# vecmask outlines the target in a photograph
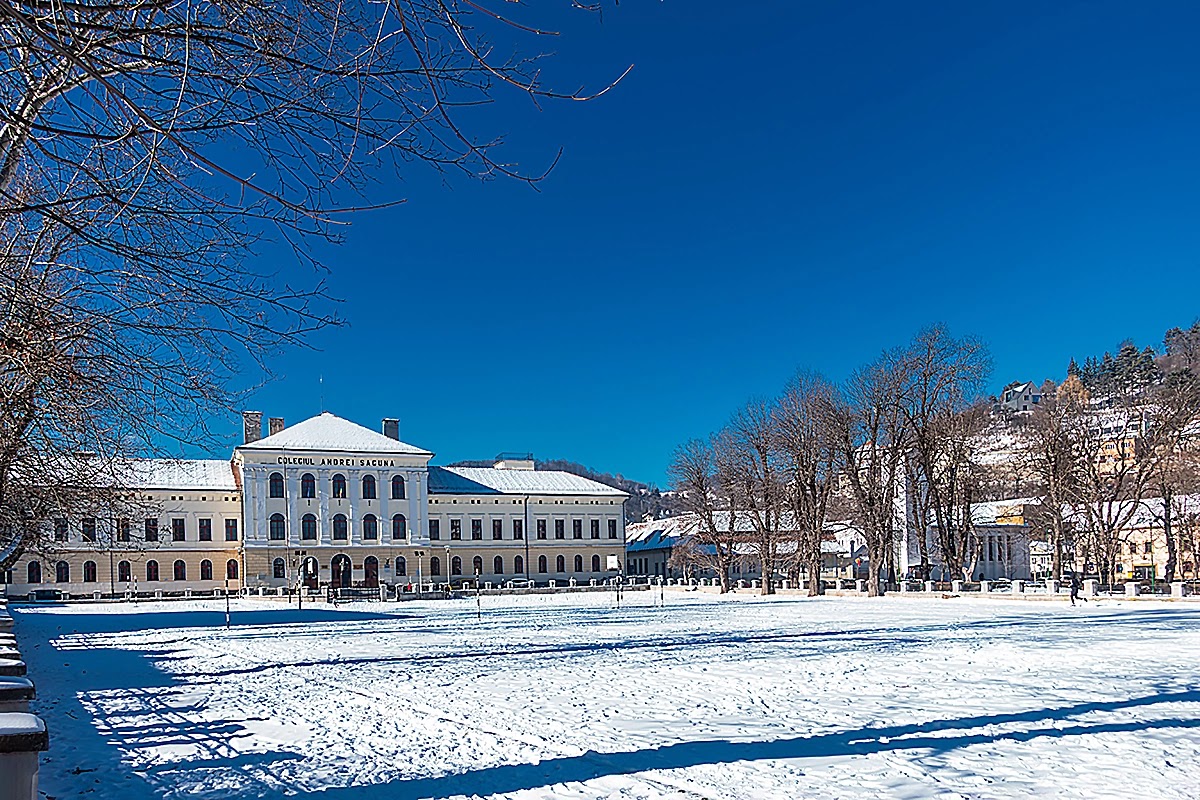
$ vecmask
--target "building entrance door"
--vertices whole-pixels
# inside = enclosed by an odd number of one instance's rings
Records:
[[[379,567],[378,560],[375,556],[368,556],[364,562],[364,580],[363,585],[368,588],[378,588],[379,584],[378,575],[378,571]]]
[[[343,554],[339,554],[332,559],[331,566],[331,584],[333,588],[343,588],[350,587],[352,583],[351,563],[349,557]]]
[[[304,559],[304,569],[303,582],[304,586],[310,589],[317,589],[319,584],[319,565],[316,558],[311,556]]]

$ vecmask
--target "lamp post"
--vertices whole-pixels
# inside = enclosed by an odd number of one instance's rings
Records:
[[[445,546],[446,559],[445,563],[446,575],[446,586],[447,594],[449,593],[451,586],[451,549],[449,545]]]
[[[425,554],[425,550],[415,550],[414,555],[417,559],[417,593],[419,599],[422,589],[422,560]]]

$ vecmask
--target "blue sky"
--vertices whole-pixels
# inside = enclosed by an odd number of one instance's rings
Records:
[[[408,198],[403,207],[354,217],[345,246],[324,253],[347,326],[313,336],[314,352],[294,352],[274,364],[279,379],[254,393],[252,406],[293,422],[325,409],[374,427],[382,416],[400,416],[403,439],[436,451],[438,463],[524,449],[661,484],[674,446],[718,427],[748,397],[776,392],[798,367],[839,377],[934,321],[989,342],[994,360],[993,383],[1061,376],[1068,359],[1113,349],[1125,338],[1157,346],[1165,329],[1200,316],[1200,47],[1200,5],[1162,3],[1137,9],[1122,3],[757,3],[747,7],[709,0],[622,3],[603,15],[554,14],[564,31],[546,75],[563,86],[598,85],[634,63],[627,80],[599,101],[542,106],[511,98],[480,115],[481,133],[506,133],[509,157],[535,170],[563,146],[563,160],[537,192],[518,183],[443,181],[417,166],[372,188],[373,199]]]

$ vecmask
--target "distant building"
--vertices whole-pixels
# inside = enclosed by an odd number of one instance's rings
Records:
[[[714,552],[714,547],[699,540],[702,522],[698,514],[686,513],[677,516],[628,525],[627,558],[628,574],[637,577],[717,577],[704,556]],[[832,522],[827,525],[822,546],[822,575],[825,579],[862,577],[866,572],[866,551],[860,531],[846,523]],[[753,538],[753,530],[747,515],[737,515],[736,534],[729,580],[759,580],[764,572]],[[786,514],[781,521],[775,563],[770,571],[777,577],[797,580],[802,577],[802,566],[797,563],[796,528]],[[716,526],[725,530],[729,528],[729,513],[718,511],[715,515]]]
[[[1031,497],[972,504],[971,510],[971,530],[969,534],[968,553],[961,574],[953,573],[946,568],[941,556],[936,527],[932,523],[923,533],[917,530],[910,517],[903,545],[899,549],[897,565],[898,576],[945,581],[966,579],[975,580],[993,580],[1001,578],[1029,580],[1033,575],[1030,550],[1033,508],[1040,505],[1040,499]],[[925,551],[931,572],[927,575],[921,575],[921,534],[925,537]]]
[[[998,405],[1001,410],[1017,413],[1023,413],[1032,411],[1034,407],[1041,403],[1041,389],[1031,382],[1013,382],[1004,387],[999,398]]]

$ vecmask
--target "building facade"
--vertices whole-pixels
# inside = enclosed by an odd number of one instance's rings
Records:
[[[246,437],[229,461],[138,461],[128,485],[136,490],[139,512],[104,513],[81,507],[52,520],[46,532],[46,547],[20,560],[6,576],[10,596],[53,588],[68,596],[202,593],[225,588],[394,588],[479,582],[501,584],[517,579],[538,584],[608,578],[625,565],[624,492],[569,473],[535,470],[531,458],[501,460],[489,468],[431,467],[432,452],[399,441],[397,421],[385,419],[380,433],[326,412],[290,427],[272,417],[269,436],[261,436],[261,415],[250,411],[245,418]]]

